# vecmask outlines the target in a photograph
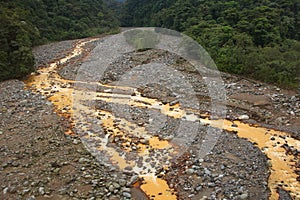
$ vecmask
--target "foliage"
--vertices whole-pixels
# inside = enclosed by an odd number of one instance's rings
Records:
[[[79,1],[73,0],[58,0],[54,1],[46,0],[17,0],[13,1],[0,1],[0,60],[0,81],[11,78],[19,78],[33,71],[34,60],[31,51],[32,46],[46,43],[52,41],[81,38],[109,32],[115,32],[118,28],[118,23],[111,10],[107,9],[105,4],[100,0],[83,0]]]
[[[297,83],[296,79],[299,74],[300,68],[299,62],[300,52],[299,46],[300,34],[300,13],[299,15],[300,4],[300,0],[278,0],[274,1],[268,0],[261,1],[255,0],[251,1],[239,0],[232,0],[230,1],[220,0],[134,0],[127,0],[124,5],[124,14],[127,18],[123,25],[130,26],[152,26],[168,28],[182,32],[193,38],[203,46],[209,53],[222,71],[229,72],[284,86],[293,87]]]
[[[34,63],[34,59],[31,50],[31,38],[34,34],[31,30],[32,26],[23,21],[19,21],[19,16],[6,10],[0,10],[0,22],[1,26],[0,31],[0,47],[1,45],[0,54],[0,81],[9,78],[18,78],[23,76],[29,73],[35,69],[33,67]]]

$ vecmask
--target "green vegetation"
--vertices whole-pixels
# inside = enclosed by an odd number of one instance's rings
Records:
[[[4,80],[10,78],[17,78],[25,75],[29,73],[34,70],[34,59],[31,50],[32,40],[31,42],[31,37],[34,37],[34,33],[32,31],[32,26],[21,20],[19,16],[9,10],[5,10],[1,9],[0,14],[0,25],[1,23],[0,32],[0,80]]]
[[[42,44],[53,41],[81,38],[114,31],[118,30],[118,22],[112,13],[101,0],[82,0],[78,1],[74,0],[27,0],[25,1],[19,0],[13,1],[0,1],[0,81],[11,78],[19,78],[33,71],[34,59],[31,50],[32,46]]]
[[[47,0],[16,0],[14,1],[0,1],[0,81],[11,78],[19,78],[33,71],[34,58],[31,52],[32,46],[54,41],[79,38],[116,31],[120,22],[122,26],[149,26],[169,28],[186,34],[196,40],[206,49],[217,64],[220,70],[288,87],[295,87],[297,83],[297,77],[300,73],[300,0],[270,0],[258,1],[234,0],[230,1],[222,0],[127,0],[122,4],[123,0],[96,0],[57,0],[53,1]],[[155,37],[150,36],[150,40],[145,40],[146,32],[138,33],[139,40],[131,41],[137,48],[145,49],[148,42],[155,44]]]
[[[121,22],[123,26],[150,26],[167,28],[183,32],[197,41],[207,50],[217,64],[220,70],[276,84],[287,87],[295,87],[297,84],[297,77],[300,73],[300,15],[299,11],[300,7],[300,0],[270,0],[258,1],[234,0],[230,1],[222,0],[126,0]]]

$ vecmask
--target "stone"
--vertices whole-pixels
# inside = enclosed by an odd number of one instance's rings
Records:
[[[230,126],[233,127],[238,127],[238,125],[234,123]]]
[[[80,143],[80,140],[75,139],[72,141],[74,142],[72,143],[76,145]]]
[[[186,174],[190,175],[194,173],[194,170],[192,169],[187,169],[186,172]]]
[[[123,196],[127,198],[131,198],[131,194],[127,192],[123,192]]]
[[[115,188],[114,187],[112,184],[108,187],[108,190],[111,192],[113,192]]]
[[[246,193],[242,194],[239,196],[240,197],[238,198],[243,200],[248,198],[248,194]]]
[[[114,188],[118,188],[116,189],[120,188],[120,185],[119,184],[114,182],[113,184]]]
[[[20,164],[16,161],[12,162],[12,164],[13,167],[18,167],[19,165]]]
[[[122,179],[119,180],[119,185],[121,186],[125,186],[127,182],[126,180]]]
[[[26,200],[35,200],[36,199],[35,196],[31,196]]]
[[[61,168],[56,168],[52,171],[55,173],[59,173],[60,169]]]
[[[140,139],[140,143],[145,144],[149,144],[149,140],[145,139]]]
[[[248,120],[250,117],[247,115],[241,115],[237,118],[240,120]]]
[[[130,193],[131,191],[131,189],[127,187],[123,187],[122,190],[124,192],[126,192]]]
[[[23,188],[22,194],[24,195],[30,192],[30,189],[29,188],[25,188],[24,190]]]
[[[139,178],[138,175],[133,175],[135,176],[132,176],[130,180],[130,184],[132,184],[138,181]]]
[[[209,182],[208,185],[208,187],[215,187],[215,183],[211,182]]]
[[[112,93],[112,89],[105,89],[104,92],[107,93]]]
[[[38,190],[41,195],[44,195],[45,194],[45,190],[44,187],[39,187],[39,189]]]
[[[211,171],[206,168],[204,168],[204,173],[208,175],[211,175]]]
[[[90,161],[90,160],[85,158],[81,158],[77,161],[80,163],[85,163]]]
[[[3,194],[6,194],[7,193],[9,188],[7,187],[3,189]]]
[[[179,100],[175,100],[171,102],[168,104],[171,106],[173,106],[179,103]]]
[[[202,186],[199,186],[195,188],[196,191],[200,191],[202,188]]]
[[[124,169],[124,170],[131,171],[132,169],[132,167],[130,166],[126,166]]]

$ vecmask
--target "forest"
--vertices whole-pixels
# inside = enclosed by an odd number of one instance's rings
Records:
[[[32,54],[32,47],[37,45],[44,44],[49,42],[81,38],[85,37],[98,35],[104,33],[112,33],[118,31],[119,24],[113,13],[106,6],[101,0],[83,0],[79,1],[75,0],[24,0],[5,1],[1,0],[0,5],[0,81],[13,78],[19,78],[24,76],[35,70],[34,67],[34,58]]]
[[[0,32],[0,80],[11,78],[19,78],[34,70],[34,59],[31,52],[33,46],[49,42],[86,37],[106,33],[112,33],[118,31],[118,26],[137,27],[142,26],[163,27],[182,32],[195,40],[207,50],[221,71],[232,73],[289,88],[295,88],[299,86],[300,66],[300,0],[265,0],[261,1],[255,0],[250,1],[242,0],[142,0],[104,0],[83,0],[79,1],[71,0],[30,0],[24,1],[16,0],[14,1],[0,1],[0,19],[1,23]]]
[[[208,51],[220,70],[246,77],[254,78],[262,81],[279,85],[285,87],[295,87],[299,84],[300,68],[300,15],[299,11],[300,7],[300,0],[266,0],[262,1],[256,0],[249,1],[245,0],[234,0],[230,1],[224,0],[127,0],[124,5],[123,10],[120,17],[122,26],[145,26],[162,27],[167,28],[181,32],[193,38]]]

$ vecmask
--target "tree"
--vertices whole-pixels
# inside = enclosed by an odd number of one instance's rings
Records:
[[[0,8],[0,80],[12,78],[19,78],[26,75],[34,70],[34,60],[31,50],[32,46],[58,40],[71,39],[86,37],[112,31],[118,30],[118,22],[109,9],[107,9],[103,2],[98,0],[83,0],[79,1],[69,0],[29,0],[25,1],[19,0],[13,1],[0,1]]]
[[[1,48],[0,53],[0,80],[4,80],[10,78],[19,78],[26,75],[34,70],[34,58],[31,51],[31,45],[30,36],[31,32],[26,31],[31,29],[27,23],[23,21],[18,21],[18,17],[16,13],[9,12],[9,10],[1,9],[0,14],[0,21],[1,25],[0,30],[0,44]]]

